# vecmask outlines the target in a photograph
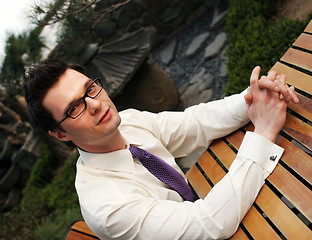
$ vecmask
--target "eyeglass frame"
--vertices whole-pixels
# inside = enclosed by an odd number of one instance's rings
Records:
[[[86,91],[84,95],[73,103],[71,105],[66,111],[65,114],[66,115],[62,120],[58,122],[56,126],[58,126],[68,118],[76,119],[77,118],[84,112],[87,107],[87,104],[85,98],[88,97],[92,99],[96,98],[102,91],[103,89],[103,84],[100,77],[98,77],[91,81],[93,82],[88,86]],[[77,116],[73,117],[68,114],[68,113],[74,105],[80,101],[83,100],[84,104],[84,108]],[[88,95],[88,90],[93,84],[97,84],[100,88],[99,92],[94,96],[93,97]],[[97,81],[101,84],[99,85],[95,82]]]

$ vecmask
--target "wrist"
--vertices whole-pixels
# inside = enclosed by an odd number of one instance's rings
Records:
[[[272,131],[270,131],[263,129],[259,129],[255,128],[254,133],[256,133],[266,138],[272,142],[275,143],[277,136],[277,134]]]

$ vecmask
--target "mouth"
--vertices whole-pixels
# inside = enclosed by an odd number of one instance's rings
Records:
[[[107,109],[107,110],[99,121],[98,124],[99,126],[99,124],[107,121],[111,116],[110,108]]]

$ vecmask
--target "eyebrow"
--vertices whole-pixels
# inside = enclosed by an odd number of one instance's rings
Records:
[[[64,116],[66,116],[66,114],[70,107],[76,102],[80,99],[81,99],[81,97],[80,98],[72,100],[73,101],[69,102],[65,108]],[[86,82],[85,82],[83,86],[85,90],[93,83],[93,80],[89,78],[88,78]],[[83,94],[82,98],[83,97],[84,96]]]

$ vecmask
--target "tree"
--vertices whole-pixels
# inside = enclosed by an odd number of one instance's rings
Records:
[[[0,82],[7,90],[8,97],[13,97],[18,94],[22,95],[22,88],[24,77],[25,67],[37,62],[42,58],[41,51],[44,46],[43,40],[40,36],[40,33],[36,28],[28,33],[23,33],[16,36],[13,34],[10,35],[6,42],[5,53],[5,58],[2,67],[0,75]]]

